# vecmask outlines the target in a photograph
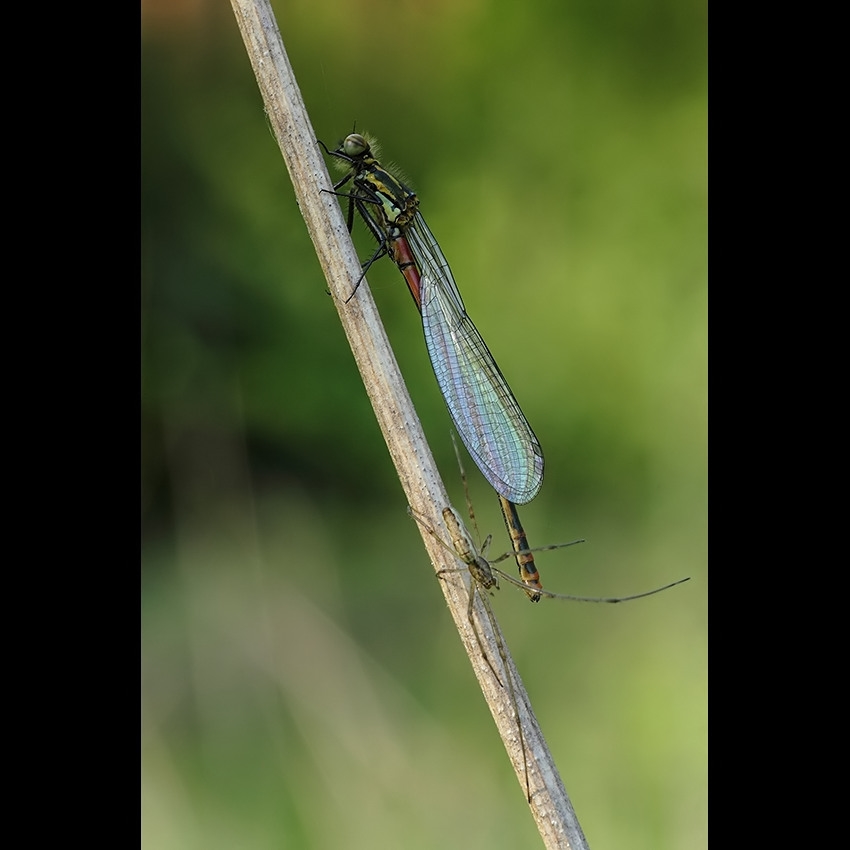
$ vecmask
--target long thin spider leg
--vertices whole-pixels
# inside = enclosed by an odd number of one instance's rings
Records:
[[[473,618],[473,588],[477,589],[491,625],[499,654],[501,659],[511,703],[514,712],[522,756],[526,790],[528,803],[531,803],[531,794],[525,743],[512,674],[508,663],[507,656],[498,626],[486,592],[473,574],[468,611],[469,620],[483,654],[483,645]],[[485,659],[492,670],[492,665],[484,652]],[[497,674],[493,671],[497,680],[502,684]]]
[[[481,539],[477,523],[472,500],[469,491],[468,482],[454,430],[450,429],[450,434],[462,481],[467,509],[468,513],[475,536],[477,540]]]
[[[482,602],[482,606],[489,621],[498,652],[501,659],[509,697],[514,714],[522,758],[527,800],[531,803],[531,794],[526,747],[513,679],[501,633],[489,600],[489,591],[494,585],[498,589],[498,581],[486,559],[476,552],[453,508],[447,507],[443,509],[444,521],[452,539],[452,547],[443,541],[430,526],[417,516],[413,508],[408,508],[411,515],[446,549],[454,552],[458,558],[466,564],[471,577],[467,612],[467,616],[481,654],[500,686],[505,686],[495,669],[485,649],[483,640],[474,618],[474,598],[477,593]],[[450,570],[441,570],[439,574]]]
[[[507,552],[497,557],[490,560],[491,565],[496,564],[515,556],[528,553],[545,551],[563,548],[586,542],[584,538],[564,543],[544,545],[530,548]]]
[[[476,594],[482,599],[482,603],[487,610],[489,616],[489,603],[486,597],[486,591],[483,591],[478,583],[473,578],[470,587],[467,616],[480,650],[481,654],[500,686],[504,687],[504,684],[492,664],[486,651],[478,629],[474,619],[474,601]],[[500,646],[500,640],[494,626],[494,635],[496,636],[497,646]],[[504,651],[500,650],[500,655],[503,659],[504,664]],[[493,625],[492,618],[491,625]]]
[[[556,593],[543,589],[539,590],[540,595],[547,598],[579,602],[602,603],[613,604],[632,601],[654,595],[689,581],[691,577],[686,577],[654,589],[631,595],[618,597],[590,597]],[[491,570],[507,582],[525,591],[525,585],[510,575],[496,567],[491,563]]]

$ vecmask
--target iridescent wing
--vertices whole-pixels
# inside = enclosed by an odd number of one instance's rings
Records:
[[[446,259],[419,212],[403,232],[421,270],[421,312],[426,345],[437,380],[456,428],[467,449],[483,474],[498,493],[517,505],[529,502],[541,488],[543,473],[543,456],[541,447],[492,355],[468,315]]]

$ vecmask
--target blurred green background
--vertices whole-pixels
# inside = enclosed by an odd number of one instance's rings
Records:
[[[146,0],[142,5],[143,836],[148,848],[511,848],[540,846],[537,832],[452,625],[385,449],[301,218],[229,5],[201,0]],[[556,592],[628,595],[690,574],[690,584],[624,607],[529,601],[507,586],[492,601],[591,847],[595,850],[689,850],[706,846],[707,136],[705,3],[680,0],[546,2],[298,0],[275,5],[281,31],[317,135],[331,146],[356,125],[380,138],[385,159],[403,167],[451,264],[467,306],[541,440],[547,463],[543,489],[521,514],[533,545],[586,537],[586,545],[537,557],[545,585]],[[464,505],[445,410],[424,349],[419,319],[397,269],[384,259],[370,271],[369,281],[453,501]],[[470,460],[466,462],[480,527],[500,553],[508,546],[496,500]],[[359,223],[354,237],[364,258],[373,248]]]

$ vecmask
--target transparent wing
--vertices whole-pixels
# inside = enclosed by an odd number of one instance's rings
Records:
[[[455,425],[467,449],[483,474],[498,493],[518,505],[534,499],[542,484],[543,456],[541,447],[487,346],[467,314],[447,261],[419,212],[404,232],[421,272],[421,311],[426,345],[437,380]]]

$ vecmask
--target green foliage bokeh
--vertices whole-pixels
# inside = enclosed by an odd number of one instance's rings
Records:
[[[145,842],[149,847],[536,847],[536,832],[436,588],[325,286],[229,7],[210,3],[150,2],[142,5],[142,241]],[[587,537],[584,548],[540,556],[545,586],[568,593],[624,595],[691,574],[689,585],[630,606],[531,605],[505,587],[493,602],[591,847],[683,848],[705,847],[705,706],[707,307],[706,8],[692,2],[415,2],[303,0],[276,5],[279,26],[315,130],[330,146],[356,126],[379,137],[386,161],[398,163],[420,196],[423,213],[450,261],[466,304],[543,444],[547,466],[542,492],[522,513],[532,544]],[[418,317],[396,269],[382,260],[368,278],[413,398],[456,506],[463,504],[445,411],[426,356]],[[498,552],[508,546],[491,492],[467,462],[479,524]],[[360,227],[354,237],[364,257],[373,249]]]

